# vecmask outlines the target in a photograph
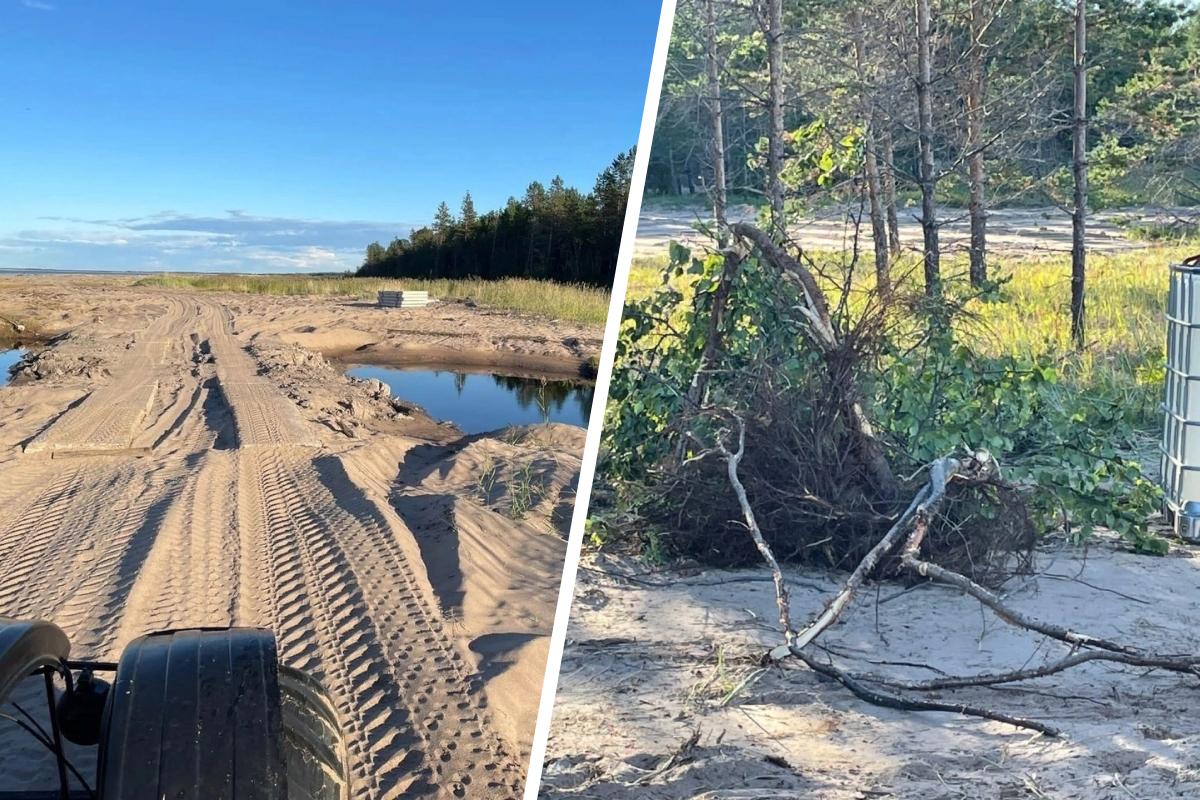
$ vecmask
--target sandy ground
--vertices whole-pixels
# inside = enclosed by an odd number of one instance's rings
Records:
[[[988,213],[988,247],[991,252],[1003,254],[1049,254],[1070,252],[1072,236],[1071,217],[1058,208],[998,209]],[[711,240],[694,230],[697,221],[712,216],[696,210],[654,208],[653,204],[641,211],[634,255],[643,257],[666,254],[670,241],[677,240],[690,246],[707,245]],[[850,246],[854,229],[842,210],[830,208],[798,221],[790,227],[792,237],[805,248],[842,251]],[[1130,239],[1117,221],[1133,219],[1147,221],[1163,216],[1158,211],[1098,211],[1089,216],[1086,243],[1089,252],[1122,252],[1144,247],[1144,243]],[[946,208],[939,212],[944,221],[939,234],[943,253],[965,252],[969,241],[969,221],[964,210]],[[922,232],[914,209],[900,209],[898,216],[902,246],[918,252],[922,249]],[[742,205],[730,209],[730,219],[753,222],[757,213],[754,207]],[[861,236],[869,243],[869,221],[864,218]]]
[[[622,580],[639,569],[635,564],[593,560],[580,569],[541,792],[543,798],[809,798],[845,800],[871,798],[1184,798],[1200,794],[1200,686],[1195,678],[1092,665],[1004,690],[972,690],[953,694],[960,699],[1058,724],[1066,735],[1052,740],[1000,724],[949,714],[892,711],[864,704],[837,685],[798,667],[771,667],[745,689],[741,682],[758,672],[765,646],[778,643],[771,583],[763,572],[678,571]],[[1174,654],[1200,649],[1200,549],[1179,548],[1164,558],[1131,555],[1102,542],[1085,551],[1061,543],[1040,553],[1038,576],[1013,580],[1004,589],[1009,602],[1029,613]],[[927,585],[909,590],[886,584],[862,597],[851,614],[821,639],[833,653],[859,669],[915,679],[934,677],[933,667],[957,675],[1040,663],[1064,651],[982,613],[978,603],[950,589]],[[792,612],[799,621],[818,611],[838,586],[839,576],[792,573]]]
[[[263,336],[321,352],[327,356],[353,359],[356,363],[423,364],[504,368],[511,371],[578,376],[599,353],[604,330],[568,322],[550,322],[539,318],[469,306],[458,302],[438,303],[426,309],[387,309],[365,301],[348,302],[343,299],[242,296],[226,300],[240,331],[252,342]]]
[[[0,313],[34,320],[59,336],[34,352],[11,385],[0,390],[0,574],[0,616],[48,618],[68,631],[75,657],[114,660],[128,641],[150,630],[209,625],[260,625],[274,629],[283,661],[312,672],[332,692],[349,739],[355,797],[513,797],[521,790],[565,548],[562,511],[572,503],[584,431],[557,424],[465,437],[389,394],[381,383],[351,380],[314,349],[370,344],[362,334],[387,328],[372,341],[411,353],[442,336],[465,358],[501,349],[507,358],[555,359],[566,373],[600,334],[458,306],[389,314],[344,301],[167,293],[94,279],[13,279],[0,286]],[[31,740],[0,728],[0,789],[36,783],[48,765]],[[541,486],[528,511],[512,513],[513,481]]]

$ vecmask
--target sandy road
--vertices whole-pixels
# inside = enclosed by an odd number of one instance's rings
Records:
[[[0,465],[0,609],[0,615],[50,618],[68,631],[76,655],[114,660],[127,642],[148,630],[197,625],[264,625],[276,631],[282,660],[313,673],[332,692],[348,736],[357,798],[517,796],[524,768],[489,729],[483,685],[454,648],[422,577],[398,539],[410,535],[394,509],[370,496],[351,479],[338,456],[325,450],[294,404],[269,381],[235,338],[227,309],[209,298],[167,295],[165,311],[139,332],[110,371],[110,378],[24,443],[25,454]]]

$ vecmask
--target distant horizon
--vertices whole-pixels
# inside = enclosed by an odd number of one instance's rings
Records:
[[[534,180],[546,184],[557,175],[586,193],[599,173],[637,138],[659,10],[634,0],[594,8],[536,0],[503,7],[476,1],[457,14],[410,7],[333,8],[316,2],[285,6],[220,3],[205,10],[119,2],[101,8],[76,2],[28,3],[0,0],[0,40],[10,67],[0,78],[0,103],[10,122],[0,130],[0,163],[9,200],[0,206],[0,267],[7,271],[341,273],[358,267],[368,243],[405,235],[431,221],[439,201],[455,209],[468,190],[480,212],[501,207]]]
[[[0,274],[38,274],[97,275],[115,276],[128,275],[158,275],[162,274],[179,275],[202,275],[215,274],[235,276],[281,276],[316,277],[346,274],[347,270],[315,271],[292,270],[288,271],[244,271],[189,269],[149,269],[127,268],[98,269],[78,268],[11,267],[0,267]]]

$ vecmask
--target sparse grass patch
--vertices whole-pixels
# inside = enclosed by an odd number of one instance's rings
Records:
[[[509,514],[513,519],[521,519],[536,505],[545,494],[546,488],[534,472],[532,460],[527,462],[514,472],[508,483],[508,491],[510,503]]]
[[[759,656],[742,648],[734,648],[722,643],[715,643],[706,674],[688,691],[688,701],[694,705],[714,705],[721,708],[734,701],[767,671],[759,665]]]
[[[490,281],[479,279],[448,280],[358,278],[341,275],[277,275],[181,274],[165,273],[140,279],[134,285],[171,289],[290,296],[346,296],[361,299],[373,299],[378,291],[404,289],[430,292],[431,296],[441,300],[469,300],[489,308],[542,315],[550,318],[603,326],[607,315],[609,294],[607,290],[589,286],[514,278]]]
[[[496,461],[491,454],[486,454],[481,469],[481,473],[477,485],[481,501],[485,504],[490,503],[500,469],[500,465]]]

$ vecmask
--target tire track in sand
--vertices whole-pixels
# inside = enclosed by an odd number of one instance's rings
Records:
[[[276,631],[282,661],[313,672],[331,691],[347,734],[356,798],[503,798],[519,796],[524,771],[488,726],[486,697],[453,645],[396,537],[411,535],[361,492],[333,455],[323,455],[312,429],[234,338],[227,310],[204,298],[170,299],[167,309],[112,368],[108,392],[96,391],[47,430],[66,444],[110,434],[113,415],[103,405],[107,394],[141,391],[147,382],[193,370],[186,337],[208,341],[214,362],[204,386],[228,412],[207,416],[202,402],[174,403],[171,446],[147,458],[95,457],[63,461],[30,456],[0,476],[2,486],[19,470],[22,479],[0,491],[13,502],[0,506],[0,562],[11,566],[0,578],[0,613],[49,618],[66,628],[78,653],[112,659],[129,639],[153,629],[202,624],[262,624]],[[161,422],[139,418],[130,424],[130,440]],[[231,449],[213,449],[217,440],[235,443]]]
[[[383,520],[347,480],[333,456],[315,461],[302,451],[279,448],[240,452],[239,509],[241,529],[259,531],[272,593],[267,611],[279,638],[282,659],[319,675],[334,696],[350,735],[355,772],[363,796],[384,798],[440,796],[467,797],[513,797],[519,795],[522,769],[485,726],[486,701],[479,686],[466,677],[462,661],[441,628]]]
[[[24,446],[27,453],[103,453],[129,450],[147,418],[154,406],[159,387],[159,372],[166,364],[169,355],[176,355],[180,329],[187,324],[187,309],[177,298],[168,298],[167,310],[140,335],[136,335],[126,352],[112,367],[110,380],[94,390],[77,406],[70,409]]]
[[[166,511],[142,569],[131,589],[121,615],[121,623],[114,636],[115,649],[119,650],[135,638],[149,631],[201,626],[216,627],[235,624],[240,565],[239,542],[232,504],[235,498],[234,467],[233,455],[223,451],[212,451],[186,458],[191,479],[184,483],[174,501]]]

